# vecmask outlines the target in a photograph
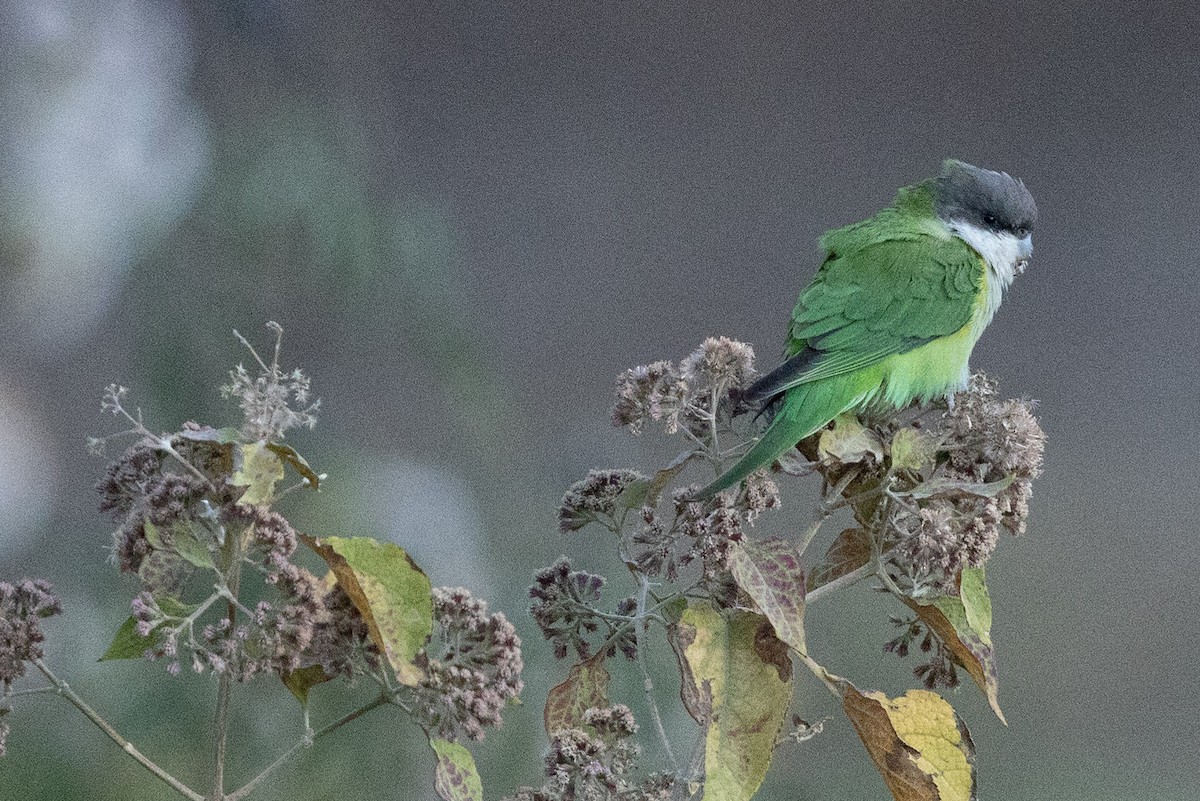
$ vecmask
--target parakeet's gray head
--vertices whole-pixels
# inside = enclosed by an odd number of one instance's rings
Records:
[[[996,270],[1022,272],[1032,252],[1032,231],[1036,222],[1037,210],[1032,196],[1021,181],[1004,173],[984,169],[956,160],[949,159],[944,162],[940,173],[934,182],[934,204],[937,215],[958,235],[978,250]]]

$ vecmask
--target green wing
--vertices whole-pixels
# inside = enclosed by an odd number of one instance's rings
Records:
[[[907,352],[934,339],[955,333],[970,322],[983,276],[983,265],[973,250],[958,238],[916,233],[871,241],[858,248],[830,253],[810,286],[802,293],[791,317],[788,348],[789,360],[754,383],[745,394],[750,401],[765,401],[796,385],[845,374],[874,364],[892,355]]]

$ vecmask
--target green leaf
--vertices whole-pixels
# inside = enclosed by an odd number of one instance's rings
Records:
[[[145,637],[141,636],[137,630],[138,620],[131,615],[121,626],[116,633],[107,650],[97,661],[103,661],[142,658],[147,650],[154,649],[162,639],[162,635],[153,630]]]
[[[776,636],[789,646],[799,652],[806,652],[803,622],[806,589],[803,570],[799,555],[791,543],[778,538],[770,538],[759,541],[744,540],[729,551],[728,566],[738,586],[749,595],[774,628]]]
[[[482,801],[483,796],[481,781],[472,755],[469,750],[460,744],[442,739],[433,738],[429,741],[437,757],[434,787],[439,796],[446,801]]]
[[[727,617],[707,602],[695,602],[683,611],[678,623],[672,627],[672,643],[677,652],[683,674],[682,689],[686,708],[706,729],[704,800],[709,801],[748,801],[759,788],[768,770],[778,734],[786,718],[792,695],[792,665],[785,645],[775,637],[769,620],[755,613],[737,610]]]
[[[895,432],[890,445],[891,453],[891,466],[893,470],[904,470],[919,472],[932,465],[935,459],[939,442],[937,437],[911,427],[904,427]]]
[[[103,661],[142,658],[146,650],[154,648],[162,641],[163,635],[159,630],[163,624],[161,622],[144,637],[137,632],[138,620],[131,615],[119,628],[105,653],[96,661]],[[170,618],[181,619],[186,617],[198,608],[198,605],[186,604],[170,595],[154,599],[160,610]]]
[[[202,524],[193,522],[176,524],[163,529],[147,521],[144,526],[146,539],[152,548],[176,554],[194,566],[209,569],[215,569],[213,553],[209,549],[209,543],[212,538]]]
[[[998,702],[998,676],[995,654],[990,634],[992,616],[990,599],[984,581],[983,568],[967,568],[962,571],[960,595],[945,595],[923,601],[905,598],[905,603],[916,612],[918,616],[944,643],[957,663],[965,669],[984,694],[994,712],[1002,722],[1007,723]]]
[[[844,464],[863,462],[869,454],[877,463],[883,460],[883,443],[875,432],[864,427],[852,413],[846,413],[835,418],[833,428],[822,431],[819,438],[818,453],[822,459],[831,458]]]
[[[872,548],[869,535],[862,528],[849,528],[842,531],[829,547],[822,563],[808,574],[807,590],[811,591],[819,587],[856,570],[869,562],[872,555]]]
[[[283,683],[302,705],[307,706],[309,691],[314,687],[335,677],[326,674],[321,664],[315,664],[292,671],[281,671],[280,677]]]
[[[285,463],[289,465],[306,480],[313,489],[319,489],[320,478],[305,459],[292,447],[281,443],[269,442],[265,446],[274,453]]]
[[[556,731],[573,728],[581,728],[585,710],[592,708],[603,708],[608,706],[607,690],[611,676],[603,666],[604,654],[597,654],[571,668],[568,678],[549,691],[544,710],[544,724],[548,736],[552,737]]]
[[[149,545],[155,549],[164,549],[164,545],[161,533],[158,527],[151,522],[147,521],[143,525],[144,534]]]
[[[981,566],[974,568],[964,568],[960,574],[959,597],[963,605],[967,621],[971,629],[979,634],[990,645],[990,630],[992,623],[992,605],[985,581],[985,569]]]
[[[341,586],[364,618],[372,640],[386,657],[400,683],[414,687],[425,675],[413,660],[431,635],[433,622],[430,580],[401,547],[366,537],[345,538],[335,537],[317,539],[302,535],[301,540],[326,561]]]
[[[893,699],[878,691],[861,693],[843,678],[841,686],[844,709],[896,801],[975,801],[974,746],[966,727],[949,703],[935,693],[924,690],[911,690],[903,696]]]
[[[235,486],[243,486],[247,488],[237,504],[246,506],[266,504],[272,500],[275,484],[284,477],[284,468],[279,456],[272,452],[264,442],[256,442],[243,445],[235,451],[235,469],[229,480]]]

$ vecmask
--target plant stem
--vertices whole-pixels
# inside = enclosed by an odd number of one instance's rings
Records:
[[[875,562],[871,561],[850,572],[845,574],[814,589],[805,595],[805,604],[811,604],[823,595],[851,585],[875,574],[877,568]]]
[[[222,801],[226,799],[224,785],[228,738],[229,713],[233,682],[233,666],[227,664],[219,677],[216,717],[216,732],[213,785],[210,795],[211,801]],[[239,604],[237,598],[240,581],[243,542],[247,532],[243,530],[228,531],[222,547],[222,573],[227,591],[217,591],[227,599],[227,618],[232,632]]]
[[[239,789],[225,796],[226,801],[241,801],[277,769],[293,758],[303,749],[310,746],[318,739],[327,735],[376,708],[393,701],[388,694],[384,693],[374,700],[360,707],[314,733],[310,732],[256,776]]]
[[[645,574],[639,574],[639,594],[637,600],[636,620],[634,622],[638,664],[643,676],[643,688],[659,738],[674,772],[678,774],[679,766],[672,749],[654,696],[654,686],[646,663],[644,635],[645,628],[647,595],[649,591],[649,582]]]
[[[84,701],[39,658],[31,661],[54,686],[57,693],[73,705],[96,725],[126,753],[150,772],[190,801],[205,801],[204,796],[188,787],[154,762],[144,755]]]

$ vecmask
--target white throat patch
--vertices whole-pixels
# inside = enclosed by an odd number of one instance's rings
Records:
[[[1019,238],[1010,232],[997,232],[960,220],[951,220],[946,223],[951,231],[976,251],[986,262],[988,269],[987,296],[985,318],[979,322],[985,327],[991,320],[999,306],[1004,292],[1012,282],[1015,276],[1024,271],[1032,251],[1031,237]]]

